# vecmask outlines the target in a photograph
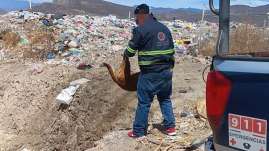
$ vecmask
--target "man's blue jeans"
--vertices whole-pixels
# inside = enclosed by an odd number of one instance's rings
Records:
[[[164,119],[163,123],[165,128],[174,128],[175,126],[175,118],[173,112],[172,103],[170,97],[172,93],[172,78],[173,74],[171,70],[165,70],[159,73],[141,73],[138,80],[137,92],[138,100],[138,104],[135,117],[135,120],[133,124],[133,131],[136,136],[142,136],[146,135],[148,124],[148,116],[151,104],[155,95],[157,95],[158,100],[160,105],[161,111]]]

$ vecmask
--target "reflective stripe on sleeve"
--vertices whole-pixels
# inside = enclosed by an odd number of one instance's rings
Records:
[[[134,53],[137,51],[129,47],[127,47],[128,52],[135,54]]]

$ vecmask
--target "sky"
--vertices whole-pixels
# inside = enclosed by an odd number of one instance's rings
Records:
[[[151,6],[156,7],[160,7],[179,8],[208,8],[208,0],[105,0],[108,1],[120,4],[132,6],[137,5],[142,3],[146,3]],[[233,5],[243,4],[252,6],[256,6],[269,4],[269,0],[231,0]],[[33,0],[31,1],[39,3],[42,2],[50,2],[53,0]],[[215,0],[216,2],[219,0]]]

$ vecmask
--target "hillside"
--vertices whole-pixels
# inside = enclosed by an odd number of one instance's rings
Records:
[[[44,3],[41,5],[35,6],[33,9],[34,11],[46,13],[60,14],[64,13],[62,14],[72,15],[85,14],[86,12],[80,9],[77,9],[69,7],[62,5],[50,3]]]
[[[121,18],[127,18],[130,10],[132,12],[134,8],[132,7],[116,4],[102,0],[54,0],[53,3],[46,3],[39,6],[34,7],[34,10],[40,11],[48,13],[54,13],[77,14],[81,14],[85,13],[87,14],[102,15],[106,15],[113,14]],[[264,21],[267,17],[266,13],[269,12],[269,5],[262,6],[256,7],[252,7],[244,5],[236,5],[231,7],[231,20],[238,22],[245,22],[258,25],[263,27]],[[172,9],[170,8],[154,8],[153,6],[152,11],[159,18],[165,20],[173,20],[174,18],[184,20],[191,22],[196,22],[201,20],[202,14],[202,10],[189,8]],[[207,11],[206,14],[205,19],[211,22],[217,22],[218,18],[209,11]]]
[[[6,11],[2,9],[0,9],[0,14],[2,14],[6,13]]]
[[[99,15],[107,15],[112,14],[116,15],[120,17],[128,17],[129,13],[129,11],[131,11],[134,9],[131,7],[125,6],[101,0],[53,0],[54,4],[65,6],[65,7],[74,9],[78,10],[82,10],[88,13]]]
[[[232,6],[231,9],[231,15],[233,20],[240,22],[247,22],[253,24],[257,24],[259,26],[263,26],[264,24],[264,20],[268,19],[266,14],[269,12],[269,4],[267,5],[255,7],[251,7],[242,5]]]
[[[231,6],[231,20],[237,22],[249,23],[258,25],[259,26],[263,26],[264,24],[264,20],[267,19],[267,12],[269,12],[269,5],[267,5],[256,7],[252,7],[244,5],[233,5],[235,6]],[[170,10],[166,12],[164,11],[160,12],[156,12],[160,18],[162,18],[166,20],[172,20],[173,18],[180,19],[192,22],[195,22],[201,20],[202,16],[202,10],[191,11],[190,9],[177,9],[175,10]],[[213,15],[210,11],[206,11],[205,20],[212,22],[217,22],[218,20],[217,16]]]

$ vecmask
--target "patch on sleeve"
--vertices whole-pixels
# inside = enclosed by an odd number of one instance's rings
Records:
[[[164,41],[166,39],[166,35],[162,32],[160,32],[159,31],[158,36],[159,41]]]

